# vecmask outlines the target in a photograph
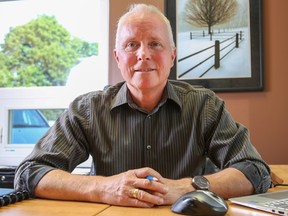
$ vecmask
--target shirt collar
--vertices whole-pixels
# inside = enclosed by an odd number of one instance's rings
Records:
[[[128,103],[127,94],[128,90],[126,82],[124,82],[122,86],[121,86],[114,99],[111,105],[111,110],[117,107],[125,104]]]
[[[171,83],[171,82],[168,81],[166,85],[167,97],[167,98],[172,100],[173,101],[178,105],[181,110],[182,108],[182,103],[179,98],[179,97],[176,92],[175,89]]]
[[[125,104],[129,104],[129,102],[134,104],[129,93],[126,82],[124,82],[122,86],[120,88],[113,101],[111,106],[111,110],[115,108]],[[178,105],[181,110],[182,108],[182,104],[172,84],[168,81],[165,87],[163,97],[160,102],[158,106],[164,104],[168,99],[171,100]]]

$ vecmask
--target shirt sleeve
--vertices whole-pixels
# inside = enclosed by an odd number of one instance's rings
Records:
[[[15,189],[26,189],[33,197],[34,189],[38,183],[45,174],[54,169],[59,169],[72,172],[76,166],[85,161],[89,156],[89,147],[87,137],[88,132],[89,134],[89,125],[88,121],[90,117],[86,108],[87,104],[84,98],[79,98],[72,102],[67,111],[62,114],[55,123],[41,139],[36,144],[33,150],[16,169],[14,184]]]
[[[267,191],[271,184],[270,170],[268,165],[267,165],[251,142],[248,129],[235,121],[225,107],[225,103],[221,99],[214,95],[210,96],[206,112],[206,135],[205,133],[206,140],[207,156],[221,169],[232,167],[241,171],[253,185],[255,193],[262,193]]]

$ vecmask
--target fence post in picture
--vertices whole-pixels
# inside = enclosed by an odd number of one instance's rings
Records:
[[[190,40],[192,40],[192,32],[190,32]]]
[[[239,48],[239,33],[236,33],[236,42],[235,40],[236,44],[236,48]]]
[[[215,42],[215,57],[214,64],[214,68],[217,69],[220,67],[220,42],[221,41],[217,40]]]

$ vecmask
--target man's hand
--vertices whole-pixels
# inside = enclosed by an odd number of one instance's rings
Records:
[[[164,181],[164,184],[169,187],[167,195],[166,193],[164,197],[164,205],[171,205],[180,197],[186,193],[191,191],[196,190],[191,186],[192,178],[185,178],[177,180],[167,179],[165,177]]]
[[[110,204],[128,206],[147,207],[151,207],[155,205],[164,205],[164,196],[168,191],[168,187],[163,184],[163,179],[161,175],[153,169],[149,168],[139,168],[141,169],[130,170],[126,172],[116,175],[110,177],[106,177],[102,179],[100,184],[102,188],[101,195],[101,202]],[[155,180],[150,180],[146,179],[146,176],[151,176],[155,177]]]

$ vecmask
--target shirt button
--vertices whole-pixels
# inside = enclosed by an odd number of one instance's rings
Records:
[[[151,145],[147,145],[146,149],[147,147],[147,150],[149,150],[151,149]]]

